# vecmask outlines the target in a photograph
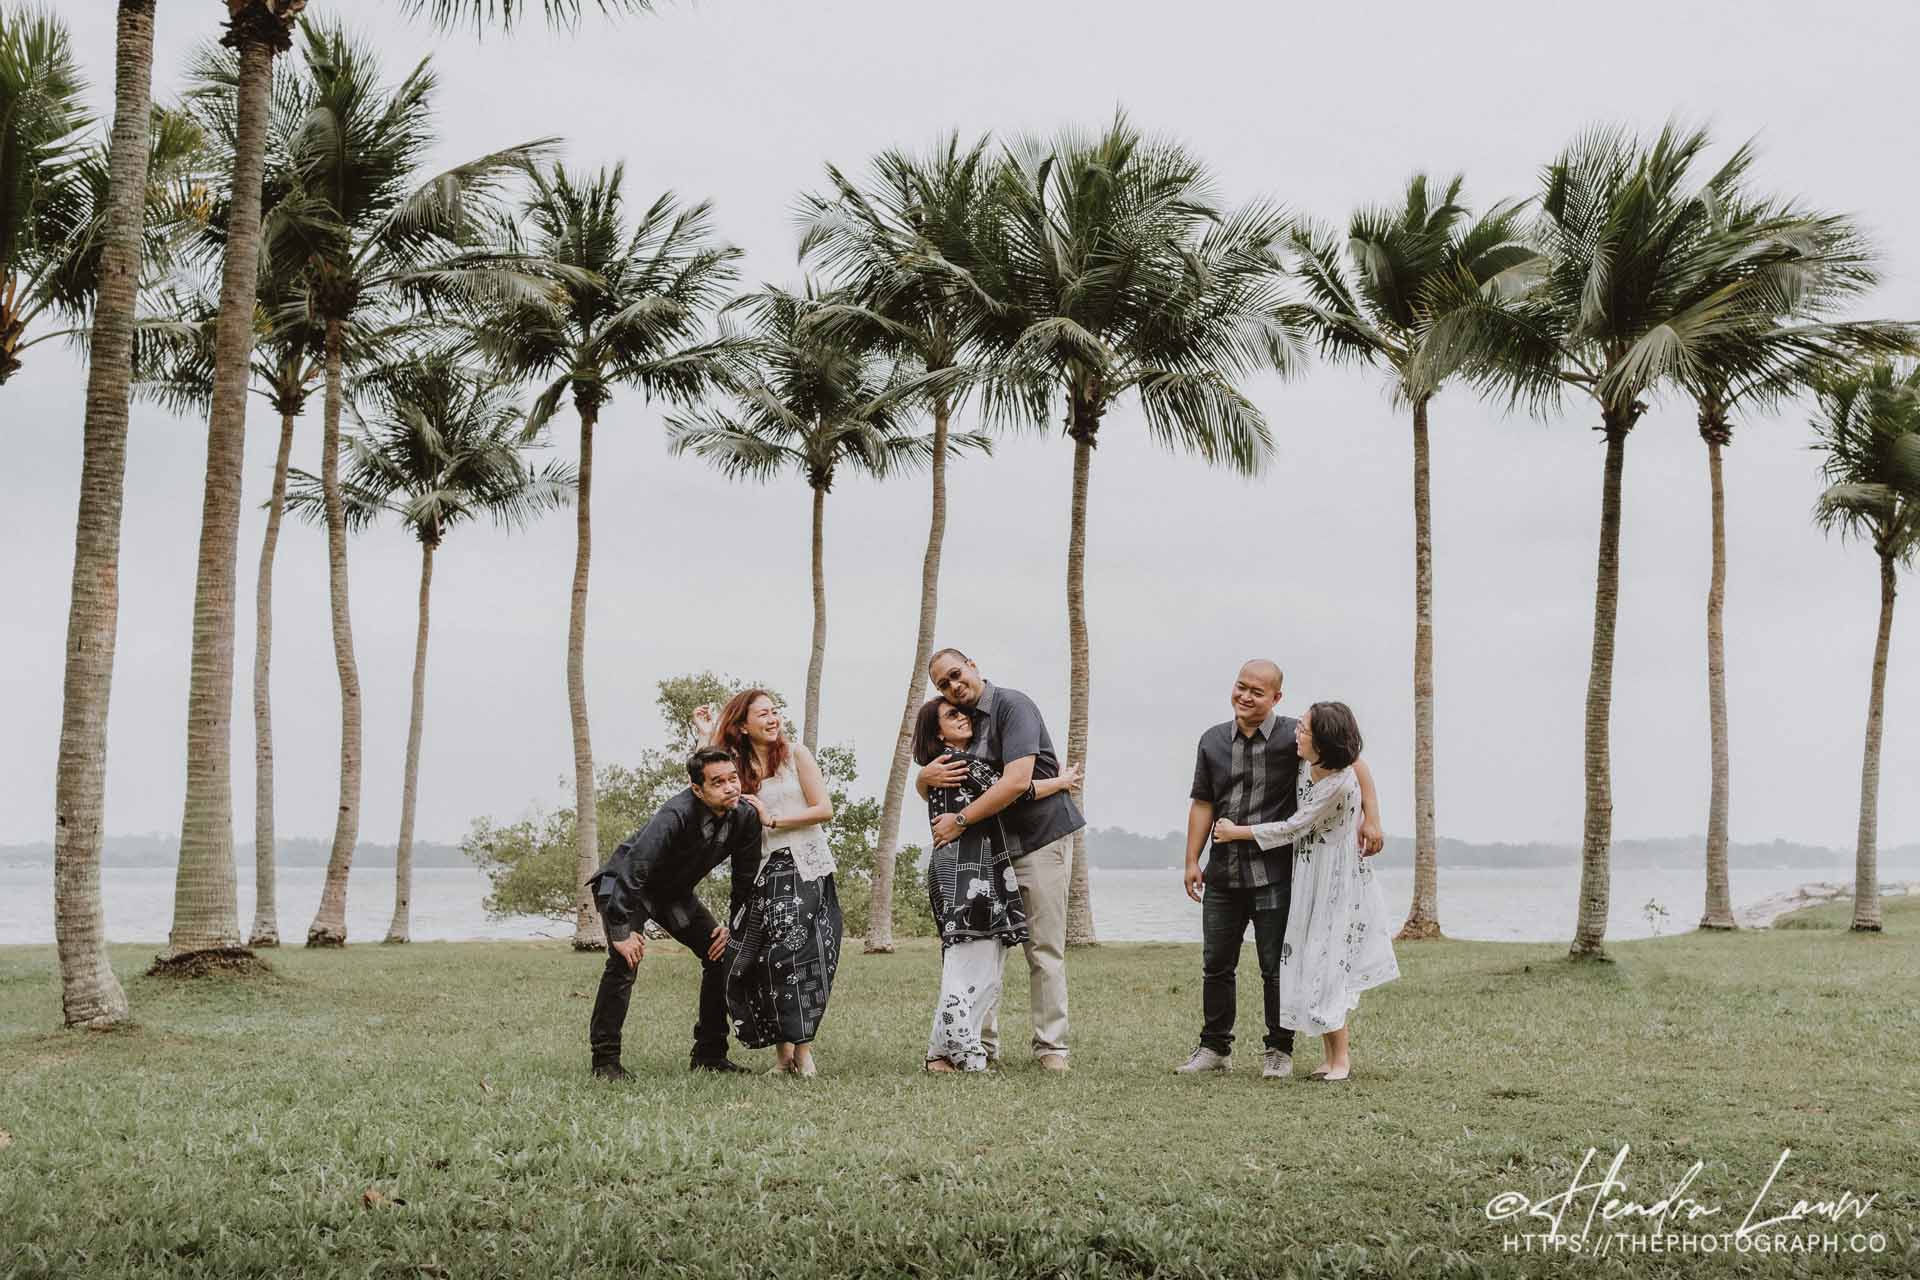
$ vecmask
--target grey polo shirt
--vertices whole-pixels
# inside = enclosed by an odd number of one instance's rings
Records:
[[[1291,816],[1297,811],[1298,754],[1294,719],[1272,712],[1252,735],[1242,735],[1235,720],[1209,728],[1199,740],[1191,798],[1212,804],[1215,816],[1244,826],[1276,822]],[[1206,869],[1206,883],[1224,888],[1260,888],[1290,876],[1293,847],[1289,844],[1263,852],[1254,841],[1237,841],[1213,845]]]
[[[1061,769],[1038,705],[1024,693],[985,682],[979,702],[969,711],[976,733],[970,750],[1003,774],[1009,761],[1033,756],[1035,780],[1058,777]],[[1000,814],[1011,857],[1029,853],[1083,828],[1087,824],[1070,791],[1064,790],[1044,798],[1018,800]]]

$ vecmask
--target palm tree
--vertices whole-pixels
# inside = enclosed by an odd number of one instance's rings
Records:
[[[1459,199],[1464,179],[1456,175],[1434,199],[1424,174],[1413,175],[1398,206],[1360,210],[1351,217],[1344,247],[1328,231],[1302,226],[1293,237],[1301,258],[1298,273],[1309,298],[1296,312],[1330,358],[1382,365],[1390,376],[1394,401],[1412,412],[1415,589],[1414,706],[1415,881],[1409,914],[1397,941],[1441,937],[1437,907],[1432,571],[1428,419],[1430,402],[1455,370],[1427,349],[1436,319],[1449,307],[1484,291],[1511,292],[1528,278],[1538,256],[1522,239],[1518,205],[1504,202],[1474,220]]]
[[[50,16],[32,13],[11,20],[0,12],[0,385],[20,368],[24,351],[61,337],[85,344],[101,280],[112,179],[111,139],[83,143],[82,132],[88,122],[78,98],[85,88],[73,63],[66,29]],[[139,292],[145,294],[161,287],[204,208],[205,190],[198,181],[205,142],[197,122],[178,110],[156,108],[143,135],[149,151],[145,182]],[[57,316],[57,328],[40,323]]]
[[[555,463],[531,469],[525,456],[531,441],[508,388],[489,375],[441,353],[381,367],[360,379],[355,400],[372,410],[373,423],[361,420],[361,432],[348,441],[353,469],[343,487],[347,523],[360,528],[389,513],[399,519],[421,544],[421,563],[416,650],[396,858],[396,905],[385,942],[409,942],[413,835],[424,705],[431,588],[435,554],[450,529],[484,515],[503,528],[521,527],[540,512],[564,504],[572,488],[571,470]],[[329,501],[321,486],[305,476],[292,504],[303,514],[324,520]]]
[[[234,137],[233,198],[220,296],[215,359],[216,388],[209,414],[209,458],[195,594],[194,633],[188,715],[188,768],[174,924],[164,959],[188,963],[195,953],[240,950],[232,865],[231,714],[233,630],[241,456],[260,239],[260,200],[268,141],[266,124],[272,57],[291,48],[292,28],[307,0],[225,0],[228,16],[226,43],[240,52],[240,68],[233,100]],[[518,0],[402,0],[405,12],[425,12],[437,25],[448,26],[467,21],[509,29],[529,5]],[[582,8],[580,0],[542,0],[541,8],[556,27],[572,24]],[[649,0],[597,0],[601,11],[641,12],[651,8]],[[133,6],[151,13],[151,0]]]
[[[166,951],[154,965],[157,972],[194,966],[201,956],[247,955],[241,941],[232,850],[231,725],[235,585],[246,404],[261,246],[260,230],[273,58],[290,48],[292,27],[306,0],[226,0],[228,20],[224,43],[239,55],[232,102],[233,165],[212,366],[215,381],[209,407],[208,456],[196,577],[187,722],[187,771],[173,922]]]
[[[740,381],[733,414],[713,407],[668,418],[669,452],[703,457],[731,478],[765,481],[788,469],[804,476],[812,495],[811,542],[813,625],[801,738],[809,750],[817,749],[827,627],[824,558],[824,506],[837,474],[853,469],[880,479],[933,459],[936,441],[933,435],[910,435],[904,430],[899,402],[887,394],[894,384],[893,371],[879,349],[842,330],[838,334],[806,325],[811,308],[844,300],[816,294],[810,283],[802,296],[769,287],[731,304],[750,315],[756,367]],[[987,448],[984,437],[963,435],[944,440],[945,448]]]
[[[1694,404],[1708,459],[1711,561],[1706,614],[1710,737],[1710,793],[1705,854],[1706,880],[1702,930],[1734,930],[1729,872],[1730,782],[1724,632],[1726,553],[1722,452],[1732,442],[1734,417],[1745,410],[1770,408],[1818,381],[1824,370],[1865,355],[1909,349],[1911,328],[1878,322],[1832,322],[1821,319],[1862,294],[1878,281],[1870,248],[1849,220],[1836,215],[1810,213],[1788,203],[1740,199],[1712,207],[1716,234],[1743,237],[1770,259],[1771,286],[1755,289],[1752,323],[1718,333],[1705,340],[1701,357],[1678,375]]]
[[[1084,573],[1090,465],[1101,424],[1112,407],[1130,393],[1137,398],[1153,440],[1250,475],[1261,470],[1272,449],[1266,420],[1236,383],[1260,369],[1292,370],[1298,362],[1297,341],[1284,308],[1282,246],[1290,219],[1275,206],[1259,202],[1228,213],[1217,208],[1205,167],[1180,144],[1146,138],[1121,115],[1098,137],[1070,130],[1049,141],[1028,141],[1012,150],[996,178],[996,195],[971,268],[948,266],[953,278],[966,284],[985,353],[1018,377],[989,384],[986,405],[993,416],[1041,422],[1052,410],[1033,379],[1043,379],[1065,402],[1065,429],[1075,448],[1066,580],[1071,682],[1067,759],[1086,760],[1090,658],[1085,608]],[[1067,940],[1090,945],[1095,939],[1082,836],[1075,836]]]
[[[1877,808],[1886,675],[1899,566],[1911,567],[1920,555],[1920,364],[1900,368],[1884,361],[1833,376],[1819,387],[1816,447],[1826,454],[1823,469],[1829,485],[1816,503],[1815,521],[1823,530],[1869,541],[1880,563],[1880,611],[1872,672],[1863,758],[1852,930],[1876,932],[1882,928],[1877,862]]]
[[[249,948],[278,947],[274,749],[271,708],[274,566],[285,509],[292,447],[297,423],[311,397],[324,386],[323,329],[298,301],[299,267],[264,253],[256,343],[251,362],[253,389],[273,408],[281,426],[256,583],[256,620],[253,701],[255,736],[255,911],[247,942]],[[210,292],[163,290],[157,295],[158,313],[139,328],[135,365],[135,391],[177,412],[208,411],[212,389],[212,348],[218,301]],[[343,338],[343,365],[350,371],[377,359],[411,334],[406,322],[372,329],[350,324]]]
[[[117,11],[115,109],[110,148],[110,179],[88,374],[81,479],[67,637],[56,791],[54,899],[64,1022],[69,1026],[106,1027],[126,1021],[129,1006],[106,953],[99,877],[104,802],[107,717],[117,630],[118,562],[135,311],[149,152],[154,5],[151,0],[122,0]]]
[[[315,327],[292,305],[288,289],[294,282],[264,263],[256,345],[249,365],[254,389],[268,401],[280,419],[281,429],[256,582],[256,620],[253,702],[255,737],[255,913],[246,944],[250,948],[278,947],[274,760],[270,694],[273,570],[285,505],[294,430],[309,398],[320,387],[324,368]],[[163,293],[162,314],[146,323],[144,349],[136,359],[136,391],[175,410],[209,411],[212,388],[212,343],[218,310],[217,300],[207,294]]]
[[[938,586],[946,523],[946,471],[951,418],[979,371],[972,365],[966,311],[953,278],[930,265],[933,259],[964,265],[989,192],[993,167],[986,137],[963,148],[957,135],[948,135],[923,157],[890,150],[873,160],[865,189],[829,165],[830,194],[803,196],[801,260],[814,260],[840,283],[843,300],[814,310],[812,324],[872,335],[920,373],[916,384],[932,415],[930,529],[924,554],[915,648],[884,794],[873,874],[873,905],[865,950],[873,954],[893,951],[892,890],[916,713],[924,700],[938,609]]]
[[[30,9],[11,14],[0,9],[0,385],[20,369],[27,327],[53,300],[47,283],[65,256],[60,250],[70,237],[80,193],[81,137],[90,122],[84,103],[86,86],[73,55],[69,31],[51,12]]]
[[[1763,309],[1771,269],[1787,251],[1758,245],[1717,225],[1713,211],[1734,200],[1752,152],[1742,147],[1719,170],[1694,181],[1709,140],[1705,131],[1670,124],[1649,144],[1619,130],[1598,129],[1580,137],[1548,167],[1530,237],[1543,255],[1540,282],[1518,300],[1481,294],[1439,321],[1431,347],[1441,359],[1475,358],[1487,385],[1540,408],[1551,407],[1569,387],[1593,399],[1605,445],[1593,637],[1585,720],[1585,807],[1578,915],[1570,953],[1574,958],[1602,958],[1610,897],[1611,783],[1610,713],[1619,583],[1619,552],[1625,443],[1657,387],[1682,379],[1723,335],[1750,328]]]
[[[281,428],[257,576],[253,705],[255,736],[255,913],[246,944],[251,948],[278,947],[275,793],[270,681],[273,576],[295,426],[323,379],[322,330],[298,303],[304,261],[301,231],[311,217],[310,201],[299,191],[293,165],[294,140],[314,104],[311,81],[283,62],[273,66],[267,122],[267,159],[263,184],[262,251],[249,382],[277,413]],[[211,268],[223,257],[232,198],[230,194],[208,198],[200,233],[185,252],[187,262],[166,289],[155,291],[154,314],[142,325],[136,356],[136,390],[180,414],[211,412],[219,299]],[[231,171],[238,144],[231,107],[241,69],[236,52],[213,45],[198,51],[190,68],[186,112],[203,140],[203,166],[211,175],[203,190],[217,187],[211,176]],[[349,332],[349,365],[364,342],[357,327]]]
[[[477,329],[475,344],[509,376],[546,381],[530,412],[530,426],[543,428],[570,397],[580,423],[576,547],[567,656],[567,678],[575,766],[577,883],[584,885],[600,858],[585,680],[585,641],[591,542],[592,447],[594,429],[618,386],[636,387],[646,396],[690,404],[719,382],[741,346],[729,338],[702,340],[705,318],[735,277],[739,250],[714,240],[708,203],[682,208],[671,192],[656,198],[630,230],[626,224],[623,166],[578,179],[558,165],[537,174],[524,212],[527,250],[554,270],[564,297],[558,310],[531,301],[506,305]],[[583,887],[578,890],[574,946],[582,951],[604,949],[599,915]]]
[[[345,510],[339,479],[340,422],[345,394],[344,371],[347,327],[366,312],[397,314],[412,300],[446,298],[469,304],[504,294],[543,306],[552,287],[530,275],[524,256],[500,252],[484,242],[505,177],[529,171],[555,140],[538,140],[479,157],[423,180],[419,167],[433,143],[428,106],[437,83],[425,59],[391,91],[380,88],[380,66],[371,48],[351,38],[342,26],[304,24],[303,56],[314,83],[314,104],[292,145],[301,191],[315,202],[315,220],[306,232],[316,241],[302,280],[306,309],[322,332],[325,385],[321,474],[327,517],[332,628],[342,707],[340,794],[336,825],[321,901],[307,935],[308,947],[345,945],[348,877],[358,834],[361,773],[360,689],[350,623]]]

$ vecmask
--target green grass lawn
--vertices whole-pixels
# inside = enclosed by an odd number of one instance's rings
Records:
[[[1172,1077],[1198,1026],[1197,947],[1121,944],[1070,956],[1075,1071],[1055,1080],[1021,1059],[992,1077],[927,1077],[916,1071],[935,988],[936,950],[913,944],[890,958],[848,955],[818,1047],[819,1080],[693,1077],[684,1070],[697,966],[668,943],[651,948],[637,987],[627,1058],[637,1084],[600,1086],[586,1077],[585,1020],[600,962],[551,943],[425,944],[274,953],[272,977],[168,982],[136,976],[152,948],[117,949],[140,1025],[111,1035],[60,1032],[52,948],[0,949],[0,1276],[977,1276],[1901,1275],[1920,1271],[1920,902],[1890,902],[1884,936],[1814,929],[1686,936],[1617,945],[1613,965],[1571,965],[1558,945],[1440,943],[1400,948],[1403,979],[1366,997],[1353,1035],[1358,1077],[1346,1087],[1307,1083],[1318,1044],[1304,1044],[1294,1081],[1261,1081],[1252,946],[1243,958],[1239,1067],[1230,1077]],[[1627,1198],[1651,1202],[1702,1160],[1688,1194],[1722,1211],[1691,1229],[1732,1231],[1786,1146],[1793,1152],[1767,1204],[1879,1193],[1864,1220],[1818,1231],[1882,1233],[1881,1254],[1549,1255],[1505,1252],[1503,1236],[1546,1229],[1489,1223],[1483,1206],[1506,1189],[1540,1198],[1565,1189],[1587,1147],[1604,1163],[1629,1143]],[[1004,1024],[1025,1028],[1025,975],[1015,959]]]

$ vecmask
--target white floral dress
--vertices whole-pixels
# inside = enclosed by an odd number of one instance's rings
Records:
[[[1367,859],[1360,857],[1358,835],[1362,808],[1358,782],[1350,766],[1313,783],[1310,762],[1301,761],[1297,780],[1298,812],[1281,822],[1252,826],[1253,837],[1263,849],[1295,844],[1290,907],[1282,951],[1279,984],[1279,1022],[1283,1027],[1326,1033],[1344,1027],[1362,992],[1395,979],[1399,973],[1392,947],[1389,918],[1381,891]]]

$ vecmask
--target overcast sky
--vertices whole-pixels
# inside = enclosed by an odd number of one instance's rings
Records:
[[[1920,8],[1901,3],[1619,4],[1566,10],[1532,4],[973,3],[711,1],[565,36],[437,36],[368,0],[314,0],[313,14],[345,14],[390,50],[392,76],[431,51],[447,162],[545,134],[564,135],[570,165],[627,164],[630,197],[711,197],[722,233],[746,250],[745,283],[797,281],[791,206],[830,160],[854,170],[881,147],[925,145],[946,129],[1007,134],[1105,122],[1116,107],[1198,149],[1232,201],[1267,195],[1327,220],[1395,195],[1411,171],[1465,172],[1474,204],[1532,191],[1540,165],[1584,126],[1613,120],[1652,130],[1672,113],[1709,122],[1724,145],[1757,137],[1759,183],[1859,215],[1885,248],[1887,278],[1867,314],[1920,316],[1920,179],[1912,165],[1911,65]],[[1094,679],[1087,807],[1092,822],[1157,833],[1182,824],[1195,737],[1219,719],[1239,660],[1270,655],[1286,668],[1285,710],[1336,697],[1356,708],[1392,832],[1411,831],[1411,488],[1409,427],[1369,372],[1317,367],[1297,381],[1252,384],[1278,445],[1267,475],[1249,482],[1154,448],[1129,409],[1107,421],[1092,472],[1087,583]],[[1550,422],[1513,418],[1456,390],[1433,405],[1440,832],[1474,840],[1577,840],[1602,447],[1585,407]],[[808,493],[799,481],[743,488],[663,451],[660,408],[617,397],[598,430],[589,684],[597,759],[618,763],[659,740],[654,681],[702,667],[774,683],[798,706],[809,652]],[[1734,838],[1851,845],[1877,597],[1871,551],[1822,538],[1807,517],[1821,484],[1802,405],[1742,424],[1726,462]],[[521,535],[460,529],[439,554],[418,828],[422,839],[456,840],[479,814],[504,819],[561,799],[571,764],[563,666],[574,524],[562,514]],[[1704,829],[1708,764],[1703,622],[1708,555],[1706,458],[1688,405],[1666,401],[1630,437],[1613,725],[1616,836],[1674,835]],[[0,842],[49,840],[85,373],[72,352],[44,345],[0,396],[8,452],[0,487]],[[119,652],[112,701],[107,828],[115,834],[179,829],[192,597],[205,425],[136,405],[129,449]],[[1072,447],[1054,431],[955,466],[939,640],[975,654],[986,676],[1035,695],[1063,744],[1068,710],[1064,564]],[[911,657],[927,506],[924,479],[877,485],[848,478],[830,495],[824,741],[855,744],[869,790],[881,786]],[[276,579],[275,712],[281,834],[330,833],[339,746],[322,534],[296,524],[283,536]],[[363,840],[395,838],[414,630],[417,547],[391,528],[352,544],[353,621],[366,704]],[[233,726],[236,836],[252,831],[252,588],[278,424],[257,398],[250,418]],[[1920,840],[1920,647],[1920,616],[1896,625],[1881,799],[1882,843]],[[217,34],[212,4],[160,6],[157,89],[172,93],[190,47]],[[102,105],[111,99],[112,5],[60,3]],[[318,471],[318,402],[296,440],[296,465]],[[567,418],[554,451],[573,453]]]

